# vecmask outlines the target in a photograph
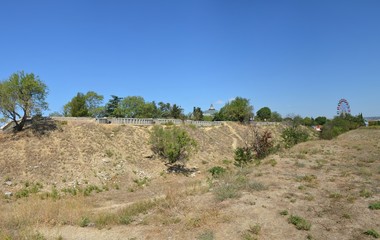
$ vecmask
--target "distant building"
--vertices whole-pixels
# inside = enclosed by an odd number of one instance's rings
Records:
[[[210,107],[208,110],[207,110],[203,112],[203,116],[209,116],[213,117],[217,112],[214,107],[212,103]]]

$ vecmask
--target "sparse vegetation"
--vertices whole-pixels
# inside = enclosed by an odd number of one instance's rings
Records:
[[[213,231],[209,230],[206,231],[198,236],[197,239],[198,240],[214,240],[214,235]]]
[[[287,210],[284,210],[280,212],[280,215],[285,216],[289,214]]]
[[[370,229],[366,231],[365,230],[364,234],[370,236],[374,237],[375,238],[380,238],[380,234],[376,231],[372,229]]]
[[[309,134],[303,129],[299,126],[291,126],[293,127],[289,127],[284,130],[283,131],[281,136],[284,142],[285,147],[288,148],[289,148],[299,143],[307,141],[309,137]]]
[[[226,169],[222,167],[218,166],[216,166],[208,170],[212,175],[215,178],[217,178],[226,172]]]
[[[82,217],[79,223],[79,226],[82,227],[87,227],[90,223],[90,219],[87,217]]]
[[[291,215],[288,220],[288,222],[294,225],[299,230],[310,230],[311,226],[311,223],[303,218],[299,216],[295,215]]]
[[[368,198],[373,196],[373,194],[371,190],[364,188],[366,189],[362,189],[359,194],[360,194],[361,197]]]
[[[377,176],[379,171],[378,154],[379,139],[378,130],[359,129],[348,133],[333,141],[310,141],[262,160],[262,164],[248,164],[241,168],[234,167],[232,147],[244,143],[247,126],[231,123],[216,127],[198,128],[182,127],[199,145],[199,153],[190,155],[191,165],[187,169],[197,169],[186,177],[169,173],[168,169],[154,157],[147,142],[152,127],[138,127],[106,125],[89,125],[69,120],[62,130],[37,139],[27,130],[14,135],[0,135],[0,146],[4,154],[0,154],[0,164],[3,170],[0,186],[3,193],[10,191],[10,197],[0,199],[0,239],[33,239],[39,229],[46,238],[58,239],[57,227],[65,238],[68,230],[77,229],[72,234],[75,239],[86,233],[93,234],[97,233],[104,238],[120,237],[127,230],[129,238],[137,237],[141,229],[146,229],[146,238],[166,238],[170,236],[181,239],[215,239],[228,232],[229,239],[282,239],[280,232],[289,231],[303,239],[323,239],[325,235],[334,238],[373,238],[362,233],[375,226],[378,206]],[[300,216],[312,226],[310,232],[297,231],[296,228],[308,228],[286,223],[291,214]],[[282,126],[260,126],[259,130],[267,129],[273,133],[273,141],[280,138]],[[254,221],[261,219],[284,221],[278,225],[264,224],[258,232]],[[28,197],[15,198],[16,191],[27,188]],[[349,224],[354,231],[345,231],[341,224]],[[115,154],[105,162],[107,149]],[[25,148],[10,149],[11,143]],[[253,150],[252,162],[259,163]],[[236,133],[230,134],[228,127],[233,127]],[[87,131],[92,140],[88,142]],[[71,142],[71,136],[75,136],[75,141]],[[115,134],[110,142],[110,134]],[[21,171],[28,171],[26,176]]]
[[[174,126],[172,127],[164,128],[160,126],[155,126],[152,131],[150,139],[150,144],[151,142],[153,152],[166,159],[170,165],[179,162],[180,162],[184,165],[189,156],[192,152],[196,150],[197,143],[187,132],[187,131],[179,127]]]
[[[273,146],[272,133],[267,130],[260,132],[256,126],[249,126],[245,139],[245,147],[239,147],[235,149],[235,166],[241,167],[251,162],[254,158],[258,159],[262,159],[269,155],[274,150]]]
[[[379,210],[380,208],[380,201],[372,203],[369,205],[369,209],[374,210]]]
[[[247,164],[253,160],[253,156],[252,151],[250,148],[246,147],[238,147],[235,151],[235,165],[239,167],[242,167]]]

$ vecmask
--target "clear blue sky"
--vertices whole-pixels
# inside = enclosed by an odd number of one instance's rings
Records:
[[[212,102],[218,110],[227,101],[237,96],[249,98],[256,111],[262,107],[267,106],[285,116],[290,113],[316,117],[320,115],[331,117],[336,114],[336,107],[340,98],[346,98],[350,103],[353,115],[361,112],[366,116],[380,116],[379,98],[380,84],[380,0],[374,0],[263,0],[259,1],[253,0],[191,0],[187,1],[169,0],[112,0],[83,0],[77,1],[25,0],[3,1],[0,5],[0,79],[5,80],[13,73],[20,70],[37,74],[49,87],[48,103],[51,111],[61,111],[63,106],[78,92],[95,91],[105,96],[106,101],[113,95],[124,97],[135,95],[142,96],[148,101],[161,101],[180,104],[189,113],[195,105],[207,110]]]

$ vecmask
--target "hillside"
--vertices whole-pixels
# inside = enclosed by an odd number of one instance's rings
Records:
[[[148,176],[156,177],[167,168],[160,159],[154,158],[149,146],[149,132],[151,127],[124,125],[103,125],[90,122],[79,122],[74,121],[64,122],[59,122],[51,129],[45,129],[42,133],[31,128],[19,134],[6,134],[0,135],[1,139],[0,146],[1,151],[0,160],[0,176],[13,179],[13,183],[17,184],[23,181],[38,181],[49,187],[53,184],[61,188],[77,184],[81,185],[85,182],[93,184],[106,184],[111,180],[116,182],[120,178],[129,178],[136,171],[144,171]],[[233,147],[240,145],[244,130],[237,124],[231,123],[228,125],[215,127],[201,128],[187,127],[187,131],[195,138],[198,144],[198,151],[189,161],[189,167],[195,167],[201,171],[205,170],[217,163],[221,164],[223,159],[233,159]]]
[[[42,188],[27,197],[3,199],[0,208],[0,237],[11,236],[15,239],[24,239],[31,236],[49,239],[289,239],[372,239],[362,232],[372,229],[380,233],[380,210],[369,210],[369,205],[380,201],[380,129],[359,129],[342,135],[332,141],[310,141],[272,155],[257,163],[240,170],[233,165],[233,149],[242,144],[246,130],[244,126],[232,123],[217,127],[203,128],[185,127],[199,144],[199,151],[188,161],[188,167],[197,170],[188,176],[178,174],[166,173],[166,167],[161,160],[153,156],[148,143],[150,127],[99,125],[92,123],[67,122],[43,131],[28,130],[18,135],[7,134],[0,135],[0,169],[1,191],[15,193],[25,188],[26,181],[30,185],[41,182]],[[291,215],[300,217],[310,223],[309,230],[306,224],[300,225],[301,231],[288,221]],[[77,193],[74,197],[61,189],[86,189],[91,185],[95,190],[85,195]],[[216,179],[207,170],[215,166],[223,166],[228,172]],[[275,139],[279,138],[280,127],[271,126]]]

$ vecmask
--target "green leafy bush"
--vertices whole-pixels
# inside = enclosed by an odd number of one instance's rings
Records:
[[[218,166],[216,166],[208,170],[212,175],[212,176],[216,178],[220,176],[221,175],[226,172],[226,169],[222,167]]]
[[[307,141],[309,137],[309,134],[304,130],[299,127],[288,127],[283,131],[281,136],[284,142],[286,148],[289,148],[299,143]]]
[[[369,209],[374,210],[380,210],[380,201],[373,203],[369,205]]]
[[[234,160],[235,158],[235,162],[234,164],[239,167],[241,167],[245,165],[253,160],[253,156],[252,149],[248,147],[238,147],[235,151],[235,155]]]
[[[295,215],[291,215],[288,220],[288,222],[293,224],[294,225],[295,225],[298,230],[310,230],[311,226],[311,223],[301,217]]]
[[[380,234],[376,231],[372,229],[365,231],[364,234],[367,235],[371,236],[375,238],[380,238]]]
[[[364,121],[363,117],[360,113],[359,115],[355,117],[350,115],[343,116],[339,116],[335,117],[333,120],[327,122],[323,127],[323,129],[320,135],[320,138],[329,140],[341,134],[346,132],[361,127],[359,126],[364,126]]]
[[[196,150],[197,144],[195,140],[188,134],[186,130],[175,126],[164,128],[160,126],[155,126],[152,131],[151,135],[150,140],[152,151],[162,157],[166,158],[169,164],[173,164],[180,161],[184,164],[187,159],[192,152]]]

